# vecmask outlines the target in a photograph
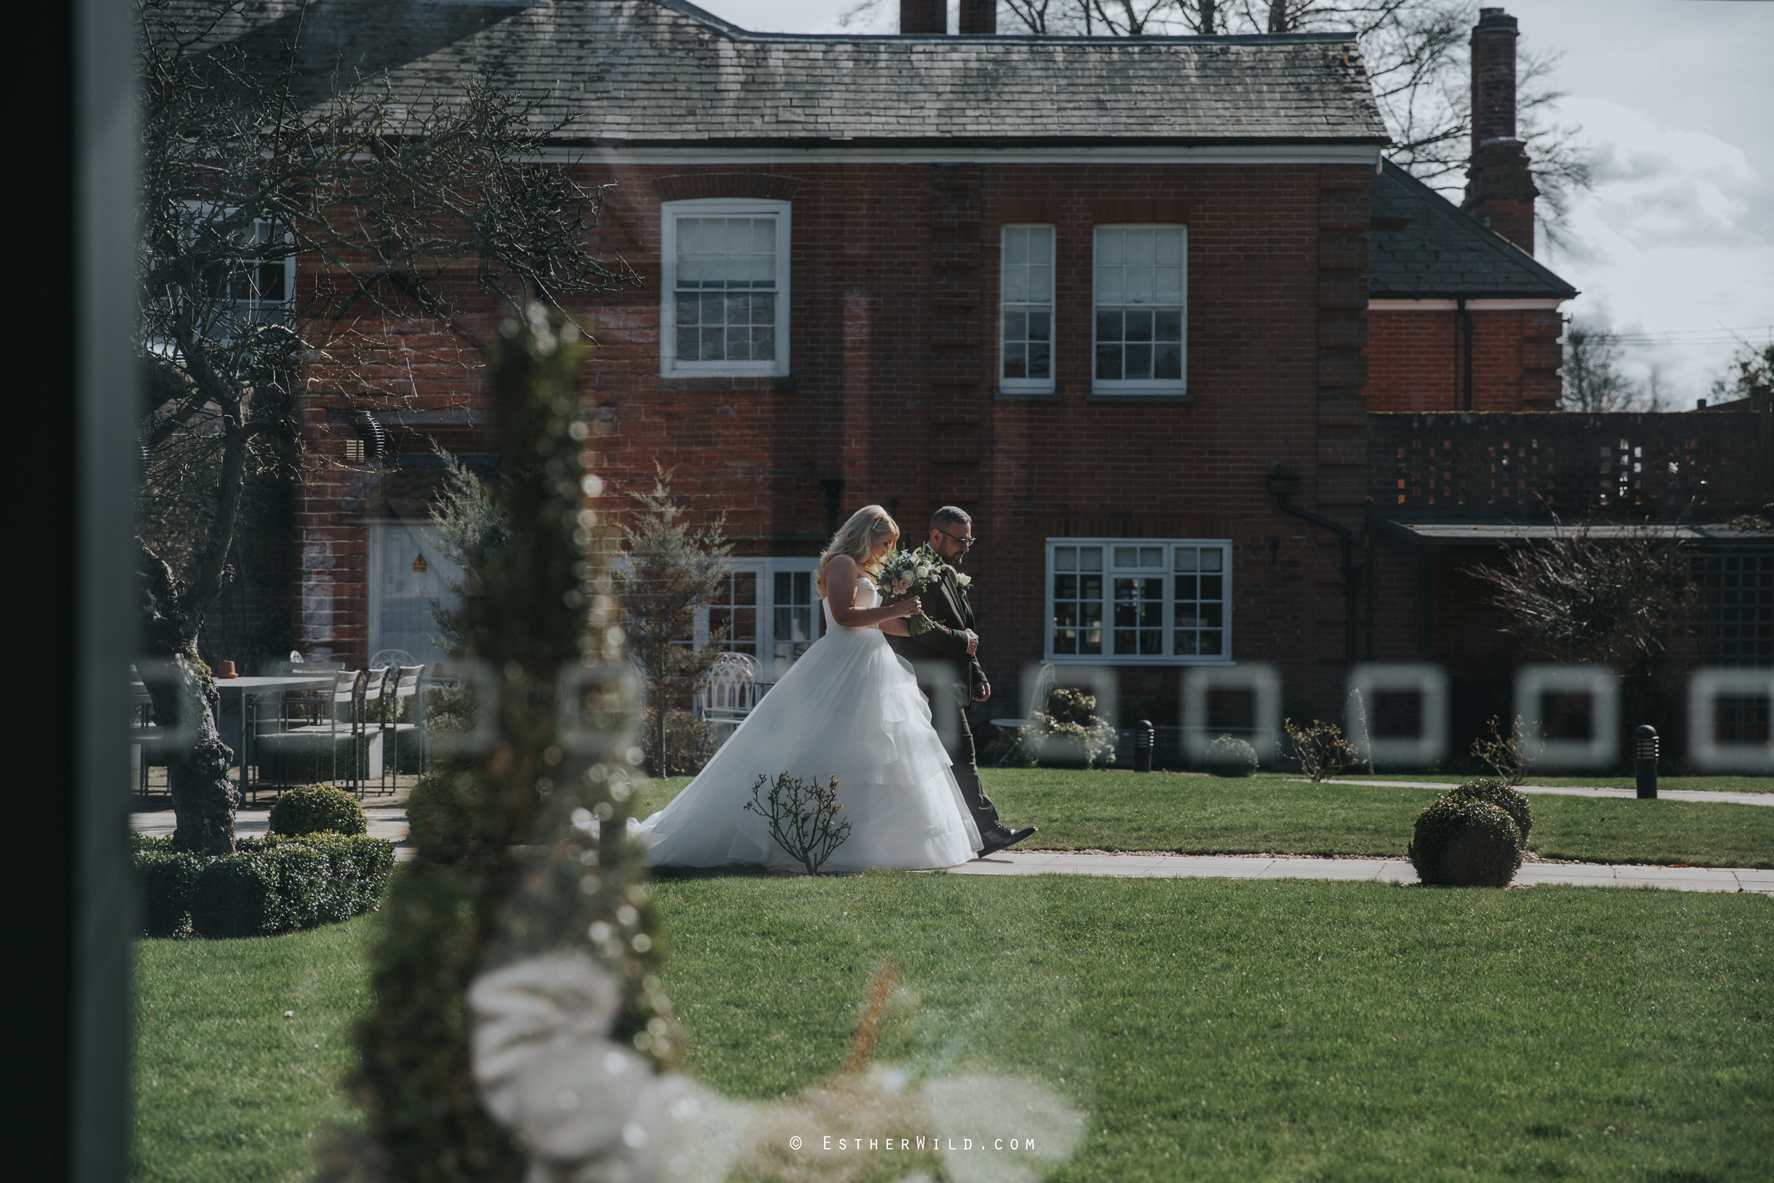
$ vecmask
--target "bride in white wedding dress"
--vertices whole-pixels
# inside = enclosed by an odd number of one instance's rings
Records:
[[[631,826],[650,843],[649,863],[659,866],[709,867],[747,864],[791,871],[800,867],[771,837],[767,819],[744,809],[760,774],[773,778],[784,770],[809,782],[837,777],[841,820],[851,824],[849,838],[834,850],[821,869],[840,873],[877,867],[915,869],[949,867],[970,861],[982,844],[910,666],[888,646],[883,630],[905,635],[904,618],[920,610],[916,599],[878,608],[879,596],[868,572],[897,540],[900,530],[883,508],[869,505],[850,517],[821,557],[820,585],[826,630],[759,702],[697,777],[662,810]]]

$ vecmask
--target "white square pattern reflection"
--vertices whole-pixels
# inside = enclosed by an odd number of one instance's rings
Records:
[[[1597,772],[1610,766],[1617,757],[1619,730],[1618,675],[1603,666],[1568,666],[1532,665],[1520,667],[1515,677],[1514,712],[1522,722],[1521,742],[1524,752],[1532,758],[1537,769],[1544,771],[1571,769]],[[1544,699],[1550,695],[1589,699],[1590,736],[1587,740],[1545,739]]]

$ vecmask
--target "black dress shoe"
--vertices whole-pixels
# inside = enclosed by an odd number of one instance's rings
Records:
[[[1014,831],[1000,825],[982,833],[982,846],[978,857],[984,857],[1022,841],[1037,832],[1037,827],[1029,826]]]

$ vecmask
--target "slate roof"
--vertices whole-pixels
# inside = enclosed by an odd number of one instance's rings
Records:
[[[336,64],[389,74],[399,95],[450,94],[472,77],[487,73],[501,89],[539,101],[540,120],[566,120],[563,143],[621,146],[969,146],[1385,144],[1387,136],[1352,34],[1124,39],[1014,36],[820,36],[746,32],[681,0],[538,0],[534,3],[464,3],[459,0],[317,0],[303,14],[297,0],[250,0],[240,16],[217,29],[216,39],[236,43],[260,60],[275,61],[301,22],[302,71],[318,98]]]
[[[1524,251],[1464,213],[1452,203],[1396,165],[1386,161],[1370,188],[1369,298],[1571,298],[1578,294],[1575,288]]]

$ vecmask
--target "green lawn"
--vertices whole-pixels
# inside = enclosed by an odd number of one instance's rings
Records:
[[[349,1026],[369,1002],[364,952],[370,917],[278,937],[235,940],[141,940],[135,946],[134,1138],[132,1179],[140,1183],[229,1183],[311,1178],[311,1151],[332,1124],[356,1124],[358,1115],[341,1093],[337,1083],[356,1059]]]
[[[904,976],[877,1058],[930,1075],[992,1069],[1038,1079],[1086,1114],[1087,1138],[1059,1180],[1451,1180],[1455,1179],[1766,1180],[1774,1170],[1774,912],[1767,897],[1601,889],[1446,891],[1373,884],[1040,877],[1007,879],[882,872],[846,879],[745,875],[658,879],[654,888],[666,940],[665,982],[687,1027],[687,1070],[729,1095],[769,1102],[820,1082],[843,1062],[864,987],[875,966],[892,959]],[[343,1032],[364,1003],[365,921],[313,932],[246,942],[146,941],[138,945],[137,1178],[190,1181],[305,1178],[317,1131],[350,1115],[333,1086],[348,1064]]]
[[[1404,856],[1416,815],[1440,790],[1385,785],[1315,784],[1276,774],[1237,779],[1109,771],[1095,772],[989,769],[981,773],[987,790],[1008,825],[1037,824],[1041,831],[1018,849],[1162,850],[1189,853],[1267,853]],[[1542,857],[1598,862],[1677,863],[1699,866],[1774,866],[1774,807],[1533,795],[1530,800],[1535,820],[1529,847]],[[637,804],[638,817],[658,809],[688,782],[686,777],[644,783]]]

